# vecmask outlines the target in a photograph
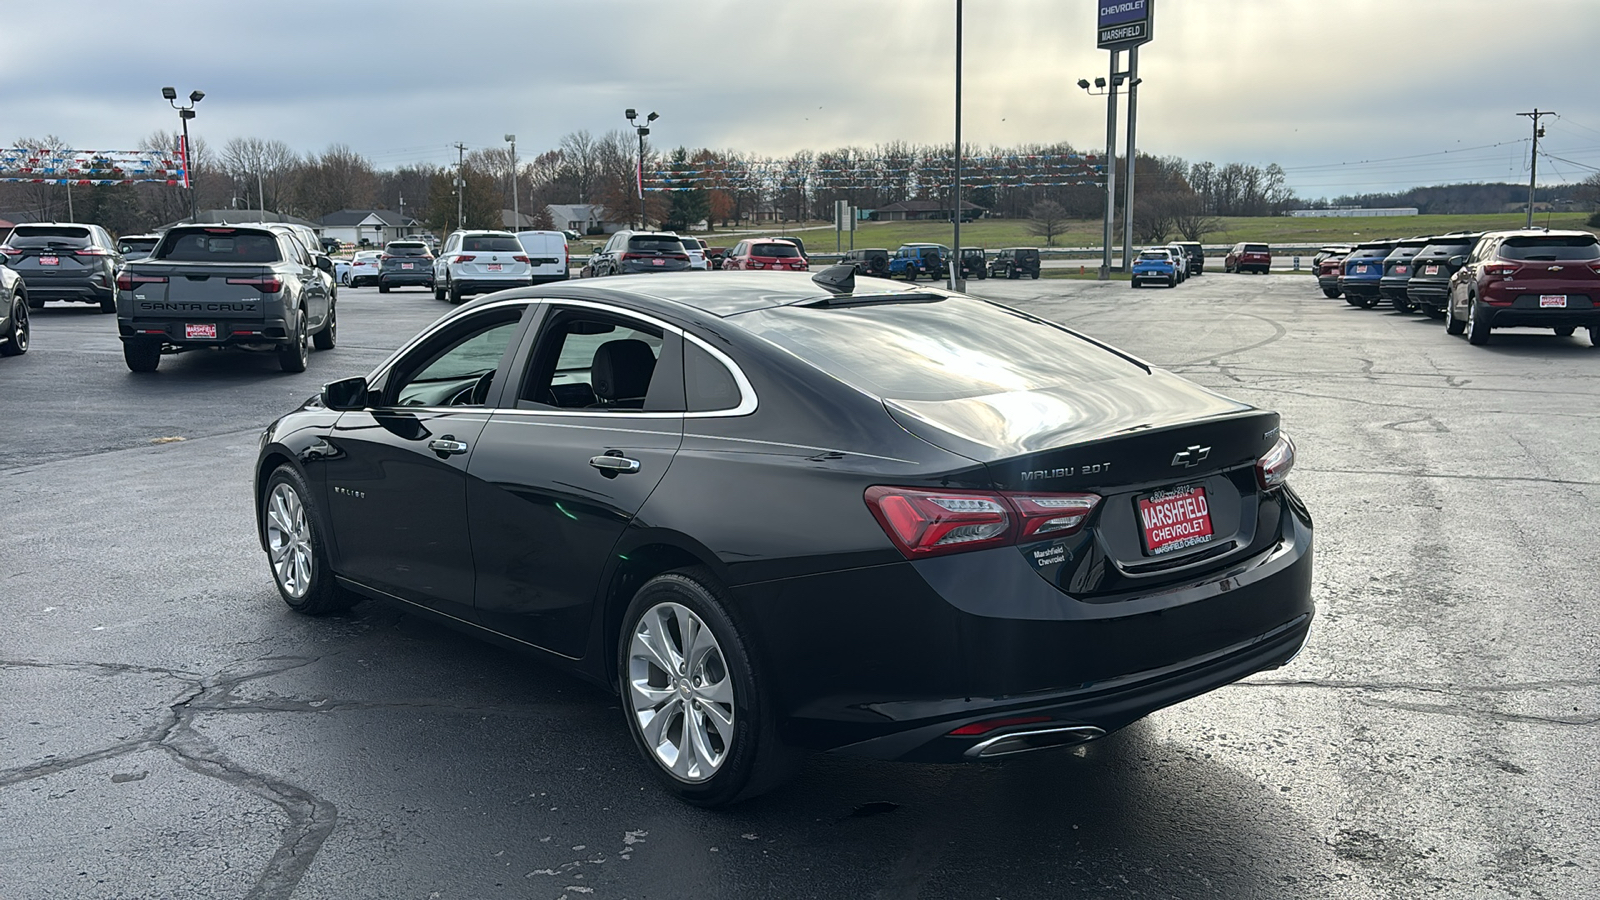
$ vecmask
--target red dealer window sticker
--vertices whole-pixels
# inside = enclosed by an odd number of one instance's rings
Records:
[[[1189,485],[1139,498],[1137,502],[1147,551],[1153,556],[1208,542],[1214,537],[1206,494],[1202,486]]]

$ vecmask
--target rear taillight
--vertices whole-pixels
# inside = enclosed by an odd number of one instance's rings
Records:
[[[666,254],[664,258],[683,261],[688,261],[690,257],[686,254]]]
[[[15,248],[8,245],[0,245],[0,255],[3,255],[7,257],[20,257],[23,253],[22,249]]]
[[[864,494],[869,509],[896,547],[909,559],[919,558],[1065,536],[1080,531],[1100,499],[1099,495],[966,491],[941,491],[873,485]]]
[[[110,256],[110,251],[100,247],[91,246],[75,250],[74,254],[78,256]]]
[[[452,258],[451,262],[455,264],[460,264],[470,262],[476,259],[474,255],[457,255]]]
[[[379,261],[386,261],[390,259],[394,258],[392,255],[384,254],[379,257]]]
[[[165,276],[151,276],[131,274],[125,271],[117,274],[115,281],[118,290],[133,290],[136,285],[152,283],[166,283],[169,279]]]
[[[514,255],[511,259],[515,262],[522,263],[526,264],[530,262],[529,257],[522,255]]]
[[[1503,277],[1513,275],[1521,267],[1517,264],[1511,263],[1492,263],[1484,266],[1483,271],[1485,275]]]
[[[1286,435],[1281,435],[1270,450],[1258,460],[1255,466],[1258,484],[1263,489],[1269,489],[1282,485],[1286,480],[1295,462],[1295,445]]]
[[[1600,274],[1600,262],[1593,262],[1588,265],[1590,269],[1597,274]]]
[[[282,289],[283,281],[279,275],[267,275],[269,276],[232,278],[225,279],[229,285],[247,285],[255,287],[262,293],[276,293]]]

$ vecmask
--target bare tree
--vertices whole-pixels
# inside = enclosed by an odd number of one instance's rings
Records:
[[[1067,211],[1060,204],[1050,200],[1046,200],[1034,205],[1030,211],[1031,220],[1026,228],[1030,234],[1045,237],[1047,246],[1053,246],[1055,237],[1065,230],[1068,220]]]
[[[578,203],[593,203],[596,185],[601,173],[599,146],[588,130],[579,130],[562,137],[559,148],[563,165],[563,178],[569,181]]]

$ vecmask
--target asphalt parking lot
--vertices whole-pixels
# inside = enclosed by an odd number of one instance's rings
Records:
[[[35,313],[32,350],[0,364],[0,824],[0,898],[727,897],[1576,897],[1600,894],[1600,747],[1599,466],[1600,351],[1585,339],[1514,328],[1475,348],[1431,320],[1325,300],[1309,277],[1212,274],[1167,291],[1062,279],[972,282],[972,291],[1053,318],[1223,392],[1279,411],[1301,454],[1292,479],[1317,519],[1317,624],[1306,652],[1289,666],[1163,711],[1095,744],[980,766],[939,767],[815,757],[791,786],[719,814],[687,808],[660,791],[633,747],[615,699],[527,659],[370,601],[343,617],[315,621],[291,614],[277,597],[251,523],[250,472],[260,426],[336,378],[363,373],[447,307],[422,291],[340,290],[340,347],[313,354],[306,374],[283,375],[270,355],[194,354],[165,359],[154,376],[125,370],[112,317],[57,303]]]

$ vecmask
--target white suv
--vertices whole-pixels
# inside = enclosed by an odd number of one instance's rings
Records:
[[[705,270],[709,268],[706,255],[706,245],[697,238],[679,236],[685,250],[689,257],[690,263],[689,268],[693,270]]]
[[[469,295],[531,285],[532,280],[529,258],[514,234],[506,231],[473,230],[452,232],[434,260],[434,290],[436,299],[459,303]]]

